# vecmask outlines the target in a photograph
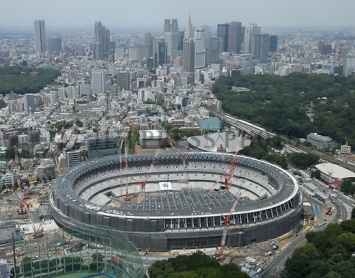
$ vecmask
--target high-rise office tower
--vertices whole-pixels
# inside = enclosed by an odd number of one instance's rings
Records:
[[[195,69],[201,69],[205,67],[206,65],[206,55],[204,45],[204,43],[202,39],[196,39],[194,40],[195,48],[195,58],[194,56],[195,64]]]
[[[195,70],[195,60],[196,56],[195,49],[195,45],[193,27],[191,21],[191,17],[189,14],[188,22],[184,33],[183,50],[183,60],[182,62],[183,66],[183,70],[186,72],[194,72]],[[203,54],[203,60],[205,59],[204,54],[203,45],[200,40],[198,44],[199,46],[199,55],[201,59]]]
[[[129,91],[130,89],[130,72],[128,71],[119,71],[117,75],[117,80],[118,86],[119,86],[121,91],[124,90]]]
[[[48,39],[48,53],[50,54],[59,55],[60,51],[62,50],[61,39],[60,37],[52,37]]]
[[[144,42],[148,47],[148,57],[152,57],[153,56],[153,52],[154,36],[150,33],[145,33],[144,36]]]
[[[244,44],[243,53],[246,54],[251,54],[253,49],[254,36],[257,35],[261,34],[261,27],[255,24],[249,24],[251,25],[246,26],[244,36]]]
[[[208,33],[203,30],[198,30],[194,33],[195,53],[195,69],[201,69],[205,67],[206,65],[206,60],[207,52],[209,48],[209,37]]]
[[[270,35],[270,52],[276,52],[277,50],[278,40],[278,36],[276,35]]]
[[[169,19],[165,19],[164,22],[164,35],[165,41],[167,48],[167,53],[168,61],[170,62],[175,58],[173,54],[174,52],[178,50],[179,42],[178,22],[177,19],[172,19],[171,23]]]
[[[164,33],[169,32],[171,32],[171,23],[170,19],[164,19]]]
[[[188,22],[184,35],[184,39],[188,40],[189,39],[193,39],[194,35],[193,28],[191,21],[191,17],[189,14]]]
[[[92,94],[97,94],[104,93],[106,90],[106,75],[105,71],[101,70],[93,70],[92,73],[91,84]]]
[[[229,24],[227,23],[223,23],[225,24],[218,24],[217,27],[217,37],[222,39],[222,45],[223,43],[222,50],[223,52],[227,52],[228,50],[228,28]]]
[[[100,21],[96,22],[95,23],[95,31],[94,52],[94,59],[98,60],[107,58],[110,52],[110,30],[103,25]]]
[[[268,55],[270,47],[270,35],[268,34],[259,34],[254,36],[255,48],[253,55],[252,54],[253,58],[259,58],[259,62],[262,63],[267,63],[268,61]]]
[[[223,45],[223,41],[221,38],[217,37],[213,37],[211,38],[210,39],[210,43],[209,52],[207,52],[206,63],[207,64],[218,64],[219,62],[219,55],[222,51]]]
[[[241,52],[241,47],[243,38],[242,37],[242,23],[238,21],[239,22],[233,22],[229,23],[228,28],[228,52],[232,52],[238,54]]]
[[[194,39],[184,39],[183,52],[183,70],[186,72],[194,72],[195,70],[195,44],[193,40]]]
[[[178,20],[176,19],[172,19],[171,28],[171,32],[178,32]]]
[[[45,28],[45,20],[34,20],[35,41],[35,49],[36,53],[43,54],[46,50]]]
[[[153,51],[154,65],[157,66],[159,65],[162,66],[167,63],[167,46],[164,38],[157,38],[154,40]]]

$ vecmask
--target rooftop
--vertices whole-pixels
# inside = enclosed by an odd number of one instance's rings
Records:
[[[329,175],[330,172],[332,174],[330,175],[334,178],[342,179],[351,178],[355,178],[355,173],[340,166],[335,164],[329,163],[319,163],[321,164],[317,164],[315,167],[322,172]]]

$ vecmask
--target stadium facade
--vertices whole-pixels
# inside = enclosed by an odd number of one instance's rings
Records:
[[[252,242],[259,242],[277,237],[297,228],[302,210],[302,199],[296,179],[288,172],[270,163],[239,155],[234,168],[231,172],[233,158],[232,154],[188,152],[189,153],[160,153],[157,157],[152,154],[129,155],[127,159],[127,169],[120,156],[111,156],[91,161],[71,168],[60,174],[53,185],[50,200],[51,210],[56,222],[68,228],[85,227],[92,233],[99,232],[103,228],[123,233],[139,250],[164,251],[175,249],[215,247],[220,245],[226,217],[231,214],[228,231],[226,246],[244,246]],[[226,181],[230,173],[234,176],[230,178],[231,186],[226,190]],[[239,195],[235,209],[231,210],[236,200]],[[165,189],[163,184],[170,184]]]

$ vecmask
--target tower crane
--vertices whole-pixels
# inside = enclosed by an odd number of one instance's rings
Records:
[[[221,244],[217,255],[216,253],[216,258],[218,261],[222,261],[225,259],[224,254],[225,245],[228,232],[229,224],[232,215],[235,211],[235,208],[240,198],[241,194],[241,192],[240,191],[236,198],[235,202],[234,202],[229,214],[228,215],[224,220],[224,226],[222,235]]]
[[[14,149],[15,155],[15,159],[16,169],[19,170],[19,160],[18,151],[15,145]]]
[[[231,165],[228,172],[223,174],[223,176],[225,180],[225,189],[228,191],[231,185],[231,180],[233,176],[235,167],[237,160],[238,152],[241,148],[244,131],[242,129],[241,133],[239,143],[235,152],[232,156],[231,163]]]
[[[142,198],[144,198],[145,189],[147,182],[148,179],[151,173],[152,169],[152,168],[155,164],[157,158],[161,150],[161,145],[162,147],[163,140],[162,140],[159,145],[158,149],[156,151],[152,161],[150,165],[143,181],[139,181],[131,177],[132,180],[136,181],[136,183],[141,185],[140,193]]]
[[[124,141],[125,149],[125,166],[126,182],[126,192],[124,200],[126,201],[130,201],[130,198],[128,192],[128,178],[127,180],[128,175],[127,170],[128,172],[128,147],[126,141],[126,137]]]
[[[188,158],[187,156],[181,156],[179,153],[179,158],[181,159],[183,163],[184,173],[184,177],[187,184],[189,187],[189,183],[187,173],[187,162],[185,162],[189,159]]]

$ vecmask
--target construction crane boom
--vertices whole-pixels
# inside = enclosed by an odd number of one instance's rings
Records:
[[[126,188],[125,201],[130,201],[130,198],[128,192],[128,181],[127,176],[128,172],[127,174],[128,168],[128,148],[126,140],[126,138],[124,139],[125,153],[125,168],[126,180],[127,178],[126,183]]]
[[[236,206],[240,198],[241,194],[241,192],[240,191],[236,198],[235,202],[234,202],[229,214],[228,215],[225,219],[224,221],[224,225],[221,242],[220,248],[218,251],[218,255],[217,259],[220,260],[224,260],[224,252],[229,225],[230,220],[232,215],[235,211]]]
[[[155,153],[151,163],[146,173],[145,177],[143,181],[139,181],[132,177],[130,178],[135,181],[136,181],[136,183],[141,185],[141,187],[140,191],[141,197],[144,197],[145,188],[147,183],[147,181],[151,173],[153,166],[154,166],[158,156],[161,150],[162,145],[163,141],[162,139],[158,147],[158,148]]]
[[[186,156],[181,156],[179,153],[179,158],[181,159],[183,163],[184,173],[184,177],[187,184],[189,187],[189,183],[187,173],[187,163],[188,157]]]
[[[242,129],[240,136],[240,140],[237,148],[235,152],[232,156],[231,161],[231,165],[229,170],[228,173],[224,173],[223,175],[225,179],[225,188],[227,191],[231,187],[232,179],[234,172],[235,167],[237,160],[238,152],[241,148],[242,144],[242,140],[244,132]]]

